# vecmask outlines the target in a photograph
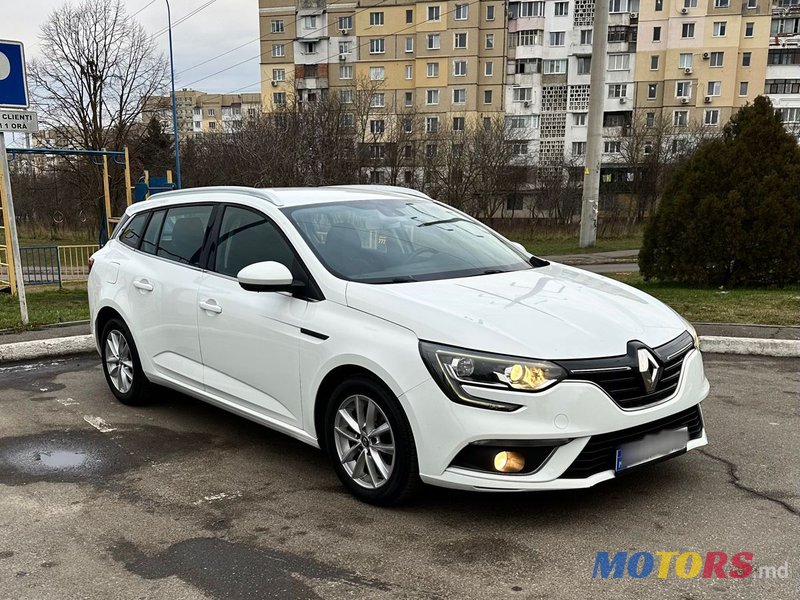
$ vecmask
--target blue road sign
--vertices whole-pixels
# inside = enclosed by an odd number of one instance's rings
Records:
[[[26,108],[29,106],[23,44],[19,42],[0,40],[0,107],[17,108]]]

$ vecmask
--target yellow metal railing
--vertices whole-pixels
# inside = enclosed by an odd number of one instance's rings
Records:
[[[99,249],[98,245],[91,244],[89,245],[70,245],[58,246],[58,254],[62,281],[78,281],[88,279],[89,269],[88,260],[91,255]]]
[[[7,287],[10,287],[10,283],[8,259],[8,250],[4,244],[0,244],[0,290]]]

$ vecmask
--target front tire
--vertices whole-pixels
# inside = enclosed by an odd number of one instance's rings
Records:
[[[420,482],[416,449],[410,425],[397,399],[384,387],[365,377],[356,377],[344,381],[334,390],[326,412],[325,427],[325,440],[328,453],[334,464],[334,468],[341,481],[356,498],[368,503],[378,505],[397,505],[409,499],[419,487]]]
[[[108,386],[116,398],[123,404],[136,406],[145,404],[150,400],[152,385],[144,374],[136,347],[131,334],[124,322],[116,318],[110,320],[104,327],[102,335],[101,353],[103,370]]]

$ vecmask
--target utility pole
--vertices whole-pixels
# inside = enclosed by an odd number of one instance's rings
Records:
[[[602,134],[605,92],[605,84],[604,77],[606,72],[609,0],[596,0],[595,7],[592,42],[592,54],[590,68],[590,92],[587,125],[588,135],[583,187],[580,230],[580,248],[593,247],[596,243],[601,160],[602,156]]]
[[[171,12],[169,0],[165,0],[168,14],[168,29],[171,79],[172,103],[172,115],[174,138],[175,166],[176,174],[176,185],[177,189],[181,189],[182,185],[181,178],[180,148],[175,86],[175,76],[173,52],[173,46]]]

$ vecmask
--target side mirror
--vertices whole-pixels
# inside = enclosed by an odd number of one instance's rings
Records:
[[[237,275],[237,279],[241,287],[247,291],[264,292],[296,291],[302,287],[302,283],[294,283],[290,270],[283,264],[273,261],[265,261],[249,265],[240,270]]]

